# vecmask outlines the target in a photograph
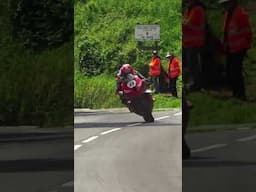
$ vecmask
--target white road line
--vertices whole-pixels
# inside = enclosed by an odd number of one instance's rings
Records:
[[[74,147],[74,151],[75,150],[79,149],[82,145],[75,145]]]
[[[136,123],[128,125],[128,127],[131,127],[143,124],[141,123]]]
[[[93,136],[87,139],[82,141],[82,143],[87,143],[92,141],[98,138],[100,136]]]
[[[114,129],[113,129],[103,132],[99,133],[102,135],[104,135],[117,131],[122,129],[120,128],[116,128]]]
[[[73,187],[74,185],[74,181],[72,181],[62,184],[62,187]]]
[[[194,149],[190,151],[193,153],[207,151],[213,149],[219,148],[227,146],[227,144],[215,144],[217,145],[213,145],[201,148],[197,149]]]
[[[174,116],[178,116],[182,115],[182,112],[177,112],[179,113],[175,113]]]
[[[116,128],[114,129],[113,129],[103,132],[100,133],[100,135],[104,135],[117,131],[121,130],[123,128]],[[82,143],[87,143],[92,141],[98,138],[100,136],[93,136],[87,139],[82,141]],[[160,120],[168,118],[170,118],[170,116],[162,116],[164,117],[155,118],[155,120]],[[128,125],[128,127],[131,127],[143,124],[141,123],[136,123]],[[82,145],[75,145],[74,147],[74,151],[75,150],[79,149]],[[180,112],[176,114],[178,114],[178,115],[182,112]]]
[[[155,120],[160,120],[168,118],[170,118],[170,116],[162,116],[164,117],[155,118]]]
[[[253,136],[242,138],[235,140],[239,142],[244,142],[256,139],[256,135],[253,135]]]

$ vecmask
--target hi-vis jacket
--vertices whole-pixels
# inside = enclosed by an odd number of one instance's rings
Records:
[[[156,56],[155,58],[154,56],[149,64],[149,75],[152,76],[159,76],[161,72],[161,62],[160,57]]]
[[[174,57],[173,59],[169,60],[167,68],[168,70],[168,75],[170,79],[176,78],[177,77],[181,74],[181,70],[179,62],[180,61],[176,58],[178,57]]]
[[[228,46],[228,52],[233,53],[238,51],[242,49],[247,49],[251,47],[253,38],[251,25],[247,14],[244,9],[239,6],[236,6],[231,16],[229,18],[228,16],[228,12],[225,12],[224,19],[223,28],[226,38],[225,37],[224,41]]]
[[[183,47],[199,47],[204,45],[205,39],[205,32],[206,18],[206,14],[205,10],[202,6],[198,5],[196,5],[189,9],[189,8],[186,9],[183,15],[182,30],[182,43]]]

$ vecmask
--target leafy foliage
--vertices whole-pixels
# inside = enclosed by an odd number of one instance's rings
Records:
[[[83,45],[80,49],[80,53],[79,60],[80,71],[85,75],[87,76],[91,76],[100,75],[103,71],[105,66],[104,65],[103,59],[101,57],[101,53],[99,52],[95,46],[95,43],[94,45],[87,41],[85,41]]]
[[[56,1],[46,0],[35,1],[33,0],[19,0],[18,5],[12,17],[12,22],[13,34],[16,38],[21,40],[25,46],[36,50],[41,49],[58,46],[64,42],[70,39],[73,32],[73,0],[54,0]],[[17,2],[14,3],[17,5]]]
[[[134,29],[136,24],[159,24],[161,29],[161,41],[157,43],[160,47],[160,56],[164,57],[167,51],[173,51],[176,55],[181,56],[181,2],[178,0],[156,0],[152,1],[140,0],[128,0],[124,1],[114,0],[96,0],[79,1],[75,1],[75,28],[75,53],[74,51],[75,59],[75,107],[101,108],[102,107],[121,107],[119,99],[115,94],[115,76],[118,70],[123,63],[130,63],[145,76],[148,77],[148,63],[151,58],[151,51],[144,51],[139,49],[139,42],[135,42]],[[163,107],[165,102],[165,107],[179,106],[179,101],[173,101],[168,98],[159,96],[160,100],[156,104],[157,107]],[[155,42],[143,42],[144,45],[150,46],[154,46]],[[166,68],[167,64],[163,58],[162,67]],[[179,80],[179,88],[181,83]]]
[[[79,1],[75,3],[75,64],[77,69],[79,69],[79,64],[87,65],[91,66],[84,73],[89,75],[91,70],[94,71],[103,71],[110,74],[114,74],[122,63],[130,63],[145,74],[147,74],[147,63],[151,57],[151,53],[139,49],[134,39],[134,28],[137,23],[146,24],[152,24],[156,23],[160,24],[161,30],[161,40],[159,44],[161,48],[160,53],[162,55],[171,50],[177,54],[181,56],[181,3],[177,0],[173,1],[169,0],[160,1],[132,0],[123,1],[113,0],[90,0],[88,1]],[[87,46],[91,47],[94,51],[86,53],[87,49],[82,48]],[[80,58],[83,62],[78,62]]]

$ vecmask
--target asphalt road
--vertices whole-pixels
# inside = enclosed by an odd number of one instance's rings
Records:
[[[75,192],[155,192],[159,191],[164,192],[181,192],[182,177],[181,162],[181,114],[176,111],[155,112],[153,115],[156,120],[154,123],[143,123],[143,119],[135,114],[124,111],[75,111],[75,118]]]
[[[73,170],[73,145],[72,147],[73,140],[72,133],[69,137],[61,138],[46,138],[38,140],[34,138],[30,140],[23,139],[19,138],[19,141],[14,141],[14,137],[10,142],[1,142],[0,153],[0,191],[5,192],[45,192],[56,191],[60,192],[69,191],[73,191],[73,185],[66,186],[74,179]]]
[[[254,192],[256,188],[256,130],[251,129],[251,130],[240,129],[240,130],[216,132],[196,134],[188,134],[187,139],[188,143],[192,150],[192,159],[183,162],[183,191],[186,192],[239,192]]]

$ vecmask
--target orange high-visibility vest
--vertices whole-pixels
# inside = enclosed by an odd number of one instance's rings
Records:
[[[169,77],[170,78],[174,78],[178,77],[181,73],[181,70],[178,58],[176,57],[173,58],[173,59],[168,62],[168,66],[167,66]]]
[[[149,75],[152,76],[159,76],[161,72],[161,61],[159,57],[153,57],[150,63],[149,64]]]
[[[228,12],[225,12],[224,19],[223,27],[223,31],[226,33],[227,37],[226,41],[228,45],[228,50],[231,54],[232,53],[236,52],[242,49],[247,49],[251,47],[253,38],[251,25],[247,14],[244,9],[239,6],[237,6],[234,10],[232,15],[228,21]]]
[[[195,5],[197,6],[192,7],[190,11],[188,10],[190,9],[186,9],[183,15],[182,32],[182,43],[183,47],[199,47],[204,45],[205,39],[205,31],[206,19],[206,15],[205,11],[203,7],[199,5]]]

